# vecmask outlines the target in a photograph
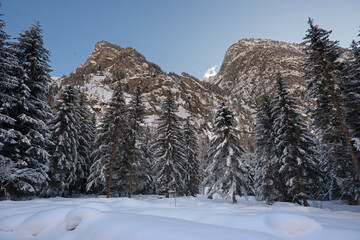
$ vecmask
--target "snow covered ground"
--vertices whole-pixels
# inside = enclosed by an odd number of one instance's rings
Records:
[[[174,199],[159,199],[155,196],[135,196],[136,199],[120,198],[81,198],[67,199],[63,198],[39,199],[28,201],[0,201],[0,240],[24,239],[65,240],[75,239],[98,240],[112,239],[139,240],[159,240],[163,239],[170,240],[176,239],[187,240],[198,239],[215,240],[238,239],[244,240],[251,239],[267,240],[278,239],[287,239],[338,240],[342,239],[351,240],[360,240],[360,207],[343,205],[333,202],[318,202],[312,203],[323,208],[307,208],[288,203],[276,203],[270,206],[252,199],[248,202],[242,199],[235,205],[231,204],[231,200],[209,200],[204,197],[185,197],[177,198],[177,207],[174,206]]]

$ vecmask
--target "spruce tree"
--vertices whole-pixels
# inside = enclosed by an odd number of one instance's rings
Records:
[[[359,122],[360,110],[360,40],[358,41],[353,41],[351,44],[352,59],[348,63],[348,73],[345,82],[342,87],[343,93],[342,95],[344,103],[344,111],[346,122],[349,127],[351,138],[356,150],[357,154],[357,159],[360,159],[360,126]],[[360,33],[358,36],[360,37]]]
[[[51,180],[49,194],[52,195],[59,195],[60,192],[64,196],[71,196],[77,185],[84,176],[83,165],[83,160],[78,153],[81,121],[81,117],[79,109],[79,97],[75,88],[70,85],[66,85],[63,89],[54,106],[54,117],[49,125],[52,133],[51,140],[53,144],[51,148],[50,178]]]
[[[254,128],[255,140],[255,160],[256,164],[255,171],[255,185],[257,192],[263,200],[264,199],[268,204],[281,200],[285,200],[286,193],[284,193],[285,189],[285,185],[281,180],[279,174],[280,164],[276,151],[274,127],[274,120],[272,114],[272,107],[270,99],[268,95],[264,94],[258,108],[256,115],[256,124]]]
[[[185,184],[184,180],[185,176],[185,166],[186,158],[184,148],[184,141],[180,122],[179,118],[176,114],[178,110],[175,100],[170,90],[169,90],[166,98],[162,106],[162,112],[158,120],[158,125],[156,131],[156,137],[153,146],[156,175],[156,187],[158,193],[165,193],[167,198],[169,198],[170,191],[175,191],[180,195],[184,193],[185,188]]]
[[[207,163],[208,161],[209,164],[206,169],[206,175],[204,180],[204,184],[207,189],[207,195],[211,198],[216,193],[223,197],[227,196],[231,196],[234,204],[236,201],[236,195],[246,195],[254,193],[251,182],[249,167],[241,156],[245,152],[241,146],[240,146],[235,127],[235,119],[232,111],[223,103],[219,108],[216,114],[214,125],[212,132],[213,135],[210,144]]]
[[[21,135],[21,133],[15,129],[16,121],[16,110],[20,105],[19,96],[16,94],[20,84],[18,76],[22,73],[22,69],[17,59],[14,55],[15,51],[11,44],[7,42],[10,38],[8,34],[4,31],[5,23],[1,18],[0,21],[0,166],[1,175],[0,180],[0,198],[11,198],[11,188],[20,189],[24,186],[15,186],[20,180],[22,173],[17,171],[17,156],[16,154],[18,146],[18,140]]]
[[[146,126],[142,135],[141,143],[140,148],[144,155],[143,154],[144,159],[143,160],[142,171],[144,171],[147,177],[143,183],[142,188],[143,189],[139,189],[138,193],[143,195],[150,194],[155,194],[155,185],[154,181],[156,173],[154,165],[154,154],[152,150],[153,139],[154,135],[151,130],[149,126]]]
[[[184,128],[184,146],[186,158],[186,163],[185,167],[186,173],[185,177],[186,191],[186,195],[194,196],[199,193],[200,181],[200,177],[199,166],[200,166],[198,141],[197,138],[196,133],[190,120],[190,117],[188,117],[185,123]]]
[[[91,155],[94,161],[90,169],[90,174],[88,178],[87,191],[92,189],[97,193],[101,193],[105,191],[109,199],[112,185],[113,175],[115,173],[115,179],[121,174],[119,169],[116,171],[112,171],[116,168],[119,168],[121,162],[124,158],[124,151],[123,147],[125,141],[124,134],[127,128],[126,117],[126,113],[127,111],[123,94],[120,82],[115,90],[111,99],[109,105],[101,119],[96,135],[94,145],[94,149]],[[115,186],[119,191],[119,185]]]
[[[11,160],[14,174],[11,174],[11,180],[7,184],[7,193],[14,198],[31,195],[43,195],[47,185],[48,177],[47,173],[49,162],[49,155],[47,151],[50,133],[46,123],[47,119],[51,119],[51,111],[46,101],[47,87],[51,80],[49,75],[50,69],[48,64],[49,60],[49,52],[44,48],[44,44],[42,38],[42,31],[38,23],[25,31],[17,38],[18,42],[13,44],[15,51],[10,51],[17,57],[20,67],[12,68],[9,61],[6,65],[12,70],[12,76],[16,76],[20,81],[16,88],[11,90],[12,100],[17,99],[16,101],[9,101],[6,105],[7,112],[11,108],[11,121],[7,120],[7,124],[13,124],[11,128],[11,135],[14,139],[6,143],[4,150],[12,155]],[[8,90],[13,87],[8,84],[7,88]],[[8,125],[4,128],[10,127]]]
[[[145,106],[142,97],[142,93],[141,86],[139,83],[136,87],[131,99],[129,106],[128,123],[129,121],[129,141],[130,145],[128,148],[130,152],[129,186],[128,193],[128,197],[131,198],[132,192],[136,192],[140,190],[151,181],[151,177],[147,173],[145,168],[150,167],[147,163],[144,150],[141,146],[142,144],[144,130]]]
[[[308,70],[304,78],[309,79],[308,84],[309,91],[308,97],[316,99],[316,94],[320,91],[319,88],[323,88],[326,93],[330,97],[333,107],[335,110],[335,116],[332,118],[336,118],[340,124],[347,147],[351,157],[348,161],[352,161],[352,163],[355,168],[355,174],[357,174],[358,182],[360,179],[360,168],[358,160],[356,158],[356,154],[355,149],[351,141],[348,128],[345,123],[343,111],[340,105],[338,94],[336,90],[339,83],[338,74],[340,68],[338,60],[341,53],[337,41],[332,41],[328,39],[332,31],[327,31],[318,27],[319,26],[313,24],[313,20],[309,18],[309,28],[305,37],[304,38],[304,44],[307,44],[304,50],[308,58],[304,65]]]
[[[79,116],[80,114],[79,127],[80,125],[78,136],[79,142],[78,151],[81,167],[83,173],[83,177],[79,181],[77,185],[80,192],[85,193],[86,187],[87,179],[90,173],[90,168],[93,162],[91,157],[91,153],[93,149],[95,135],[96,121],[91,113],[84,93],[79,93]]]
[[[313,185],[321,183],[317,177],[317,169],[318,165],[315,160],[313,136],[309,133],[308,128],[301,116],[295,99],[289,96],[286,85],[284,83],[280,75],[278,75],[276,82],[276,95],[273,101],[272,117],[274,118],[274,131],[276,135],[275,142],[277,151],[280,155],[279,159],[280,163],[280,167],[279,172],[282,176],[286,185],[287,195],[291,202],[301,203],[305,206],[309,206],[307,200],[310,196],[313,186]]]

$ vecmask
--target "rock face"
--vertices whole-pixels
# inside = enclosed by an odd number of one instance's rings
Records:
[[[306,91],[305,82],[302,78],[304,70],[301,66],[306,59],[303,49],[303,45],[260,39],[242,39],[228,48],[222,64],[218,73],[205,81],[201,81],[185,72],[180,75],[173,73],[168,74],[162,71],[160,67],[153,63],[147,61],[145,57],[134,49],[129,47],[125,48],[103,41],[96,43],[95,48],[86,61],[67,77],[56,79],[51,87],[49,99],[50,105],[62,86],[66,84],[73,84],[85,93],[93,111],[99,116],[104,112],[113,90],[118,81],[122,82],[127,102],[136,85],[141,83],[148,112],[147,121],[152,126],[160,112],[161,105],[166,95],[167,90],[171,89],[179,106],[179,116],[183,119],[191,115],[197,125],[199,132],[206,135],[211,128],[215,111],[221,102],[226,101],[234,111],[240,131],[241,140],[250,147],[252,141],[252,131],[254,123],[253,119],[260,96],[265,92],[274,93],[275,77],[279,71],[290,88],[290,93],[302,102]]]
[[[197,125],[199,131],[204,133],[210,130],[214,112],[219,104],[227,99],[222,96],[212,91],[207,87],[203,86],[199,80],[189,74],[183,73],[179,75],[172,73],[167,74],[162,71],[160,67],[153,63],[147,61],[146,58],[134,49],[129,47],[125,48],[103,41],[96,43],[95,48],[86,61],[67,77],[60,78],[55,80],[50,89],[50,95],[48,99],[50,104],[53,102],[61,87],[67,84],[73,84],[81,91],[85,93],[92,109],[99,117],[105,110],[114,89],[118,81],[121,81],[127,102],[130,100],[130,94],[134,91],[136,84],[141,84],[147,109],[147,122],[152,126],[160,112],[162,103],[169,88],[171,90],[179,106],[179,113],[180,118],[184,119],[191,116]]]
[[[302,77],[305,72],[301,66],[306,59],[303,49],[303,45],[275,41],[262,39],[243,39],[229,47],[225,55],[223,62],[217,75],[209,80],[214,84],[220,87],[228,93],[231,104],[237,112],[243,112],[245,117],[240,119],[240,123],[247,127],[246,131],[251,133],[253,125],[253,116],[260,96],[265,92],[273,95],[276,75],[279,72],[290,87],[290,93],[302,102],[306,90],[305,83]]]

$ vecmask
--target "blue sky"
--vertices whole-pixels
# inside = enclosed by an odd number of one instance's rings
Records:
[[[58,76],[67,75],[83,63],[94,48],[96,41],[105,40],[123,47],[130,46],[142,53],[148,60],[157,64],[166,72],[172,71],[177,73],[186,72],[201,78],[208,68],[221,63],[228,47],[242,38],[265,38],[282,41],[300,43],[307,29],[307,22],[308,16],[314,18],[315,23],[327,30],[333,30],[332,39],[339,40],[341,46],[348,47],[350,43],[359,34],[360,18],[360,0],[354,0],[217,0],[100,0],[3,0],[1,11],[6,24],[5,30],[14,38],[23,30],[27,29],[38,19],[44,30],[44,39],[46,48],[51,51],[52,76]]]

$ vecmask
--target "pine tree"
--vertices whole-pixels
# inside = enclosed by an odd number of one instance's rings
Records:
[[[149,126],[145,126],[143,132],[142,137],[140,141],[140,150],[143,154],[143,158],[141,168],[140,168],[143,173],[146,177],[146,178],[141,181],[141,186],[136,193],[145,195],[148,194],[155,194],[155,186],[154,181],[156,173],[155,171],[154,164],[154,157],[153,159],[154,154],[151,147],[153,143],[153,134]]]
[[[52,133],[51,140],[54,144],[51,148],[51,153],[50,176],[51,182],[49,195],[59,195],[60,192],[64,196],[71,196],[74,189],[79,182],[84,177],[83,164],[83,160],[79,155],[78,151],[81,122],[81,117],[79,109],[79,97],[75,88],[70,85],[66,85],[63,89],[54,106],[54,117],[49,125]]]
[[[188,117],[185,123],[184,128],[184,146],[186,157],[186,168],[185,166],[186,174],[185,178],[186,190],[186,195],[194,196],[199,193],[200,181],[200,177],[199,167],[200,163],[198,151],[199,151],[197,136],[189,117]]]
[[[146,168],[151,167],[146,160],[144,149],[141,145],[144,144],[143,141],[145,110],[145,106],[142,97],[142,91],[139,83],[136,87],[133,95],[129,105],[129,113],[128,117],[129,121],[129,134],[128,134],[130,141],[129,140],[130,145],[128,149],[130,150],[130,161],[129,184],[128,197],[131,198],[132,192],[138,192],[142,190],[151,180],[151,176],[148,175]]]
[[[90,168],[93,162],[91,157],[91,153],[93,148],[94,140],[95,136],[96,120],[89,110],[89,106],[86,100],[86,97],[84,93],[79,93],[79,113],[80,117],[79,124],[80,125],[78,137],[79,141],[78,151],[81,167],[83,174],[83,178],[79,179],[78,188],[82,193],[85,193],[86,187],[87,179],[90,173]]]
[[[264,94],[256,115],[256,125],[254,129],[255,139],[255,160],[256,164],[255,171],[255,186],[258,193],[266,202],[270,204],[276,201],[284,200],[285,185],[284,184],[279,176],[280,163],[276,151],[274,127],[274,120],[272,116],[272,107],[270,99],[268,95]]]
[[[124,131],[127,129],[126,116],[127,111],[123,94],[120,83],[119,83],[113,94],[108,107],[102,118],[95,137],[94,149],[91,155],[93,157],[94,161],[90,169],[90,174],[88,178],[87,191],[93,188],[95,192],[100,193],[106,190],[107,196],[109,199],[113,177],[113,173],[118,174],[114,177],[121,175],[119,168],[117,171],[113,171],[116,167],[121,166],[121,162],[124,158],[124,151],[123,147],[125,142],[124,135]],[[119,188],[118,184],[116,187]]]
[[[347,147],[351,157],[348,161],[352,160],[352,164],[354,165],[358,180],[360,180],[360,168],[358,160],[356,158],[356,154],[355,149],[351,141],[348,128],[347,127],[344,120],[343,111],[340,105],[339,100],[338,93],[336,92],[337,84],[339,84],[338,76],[339,68],[340,70],[338,59],[341,53],[337,41],[333,41],[329,40],[330,31],[326,31],[313,24],[313,20],[310,18],[308,22],[310,27],[307,31],[307,33],[304,39],[304,43],[309,45],[305,48],[305,53],[307,54],[308,58],[304,65],[309,71],[305,74],[305,78],[309,79],[308,84],[309,91],[308,96],[316,99],[316,95],[319,91],[319,88],[324,88],[325,93],[328,93],[336,114],[333,118],[337,118],[340,124]]]
[[[236,203],[236,195],[247,195],[254,192],[250,184],[251,182],[249,167],[241,156],[245,152],[240,145],[237,135],[237,131],[235,128],[235,119],[232,111],[223,103],[219,108],[216,114],[215,119],[214,126],[212,131],[213,135],[210,144],[207,163],[210,163],[206,169],[206,176],[203,184],[208,188],[207,195],[211,198],[216,193],[220,194],[223,197],[232,195],[233,203]]]
[[[357,159],[360,159],[360,125],[358,119],[360,115],[360,40],[358,41],[353,41],[351,45],[351,49],[353,57],[348,63],[348,76],[346,76],[346,80],[342,87],[343,91],[342,95],[344,103],[344,111],[346,122],[349,127],[351,138],[354,144],[357,155]],[[358,36],[360,37],[360,33]]]
[[[282,175],[286,185],[287,195],[291,202],[301,203],[305,206],[309,206],[307,200],[310,196],[313,185],[320,184],[319,180],[316,177],[318,167],[314,158],[314,146],[313,137],[309,132],[307,126],[301,117],[301,113],[297,111],[298,107],[294,98],[290,97],[286,88],[287,88],[279,74],[276,83],[276,95],[273,101],[272,117],[274,118],[274,131],[276,135],[275,143],[277,151],[280,155],[279,160],[281,165],[279,171]]]
[[[19,98],[16,94],[19,84],[18,74],[22,72],[22,69],[16,57],[14,56],[15,50],[8,41],[10,37],[6,33],[4,30],[5,25],[4,21],[0,18],[0,177],[0,198],[11,198],[9,191],[22,175],[22,173],[17,171],[17,159],[16,150],[18,143],[17,139],[21,133],[14,129],[16,122],[16,116],[15,109],[17,109],[20,104]],[[18,189],[23,187],[14,187]]]
[[[176,114],[178,111],[175,101],[170,90],[169,90],[166,98],[162,106],[162,113],[158,120],[158,125],[156,131],[156,138],[152,148],[154,149],[154,156],[156,172],[157,172],[156,179],[156,184],[157,192],[161,193],[165,192],[167,198],[169,198],[170,191],[175,191],[179,194],[183,194],[185,189],[184,176],[185,178],[185,164],[186,158],[184,150],[184,141],[180,122],[179,118]]]
[[[13,99],[17,99],[16,106],[11,106],[11,119],[17,121],[10,124],[14,124],[11,133],[13,138],[6,147],[6,151],[12,154],[11,160],[14,174],[11,174],[11,179],[7,184],[7,191],[12,198],[31,195],[43,195],[47,185],[48,177],[47,173],[49,161],[49,156],[47,149],[50,133],[45,121],[51,118],[51,111],[45,100],[46,96],[47,87],[50,82],[49,72],[51,71],[48,64],[49,58],[49,53],[44,47],[42,36],[42,31],[39,24],[34,24],[30,29],[25,31],[17,38],[18,42],[13,44],[15,51],[13,53],[17,58],[21,67],[13,69],[12,73],[19,79],[19,83],[12,95]],[[16,101],[7,103],[7,108],[13,103]]]

